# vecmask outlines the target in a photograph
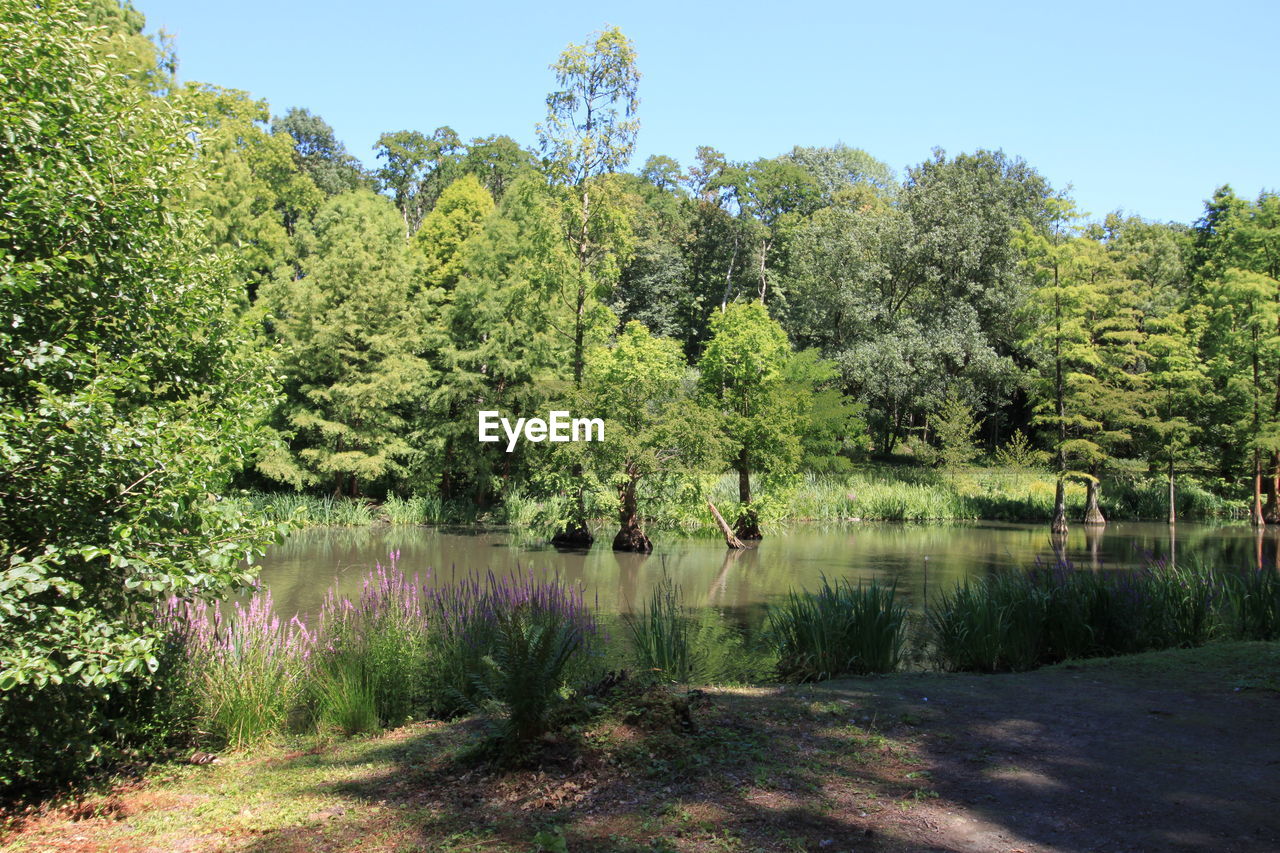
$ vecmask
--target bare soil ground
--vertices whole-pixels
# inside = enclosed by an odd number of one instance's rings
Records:
[[[383,735],[308,749],[223,757],[216,764],[157,766],[144,782],[9,818],[3,844],[15,851],[801,851],[1257,851],[1280,851],[1280,644],[1232,644],[1064,665],[1014,676],[906,675],[795,687],[697,691],[673,708],[668,693],[631,689],[607,716],[544,745],[538,760],[526,769],[504,770],[469,755],[481,734],[477,722],[414,724]]]

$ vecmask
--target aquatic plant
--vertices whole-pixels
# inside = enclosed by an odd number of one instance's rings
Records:
[[[768,610],[766,634],[778,657],[778,675],[785,680],[814,681],[846,675],[891,672],[899,666],[905,641],[906,608],[895,601],[895,585],[884,586],[876,581],[855,586],[846,579],[838,579],[833,586],[824,575],[820,589],[815,593],[791,591],[781,604]]]
[[[1280,640],[1280,573],[1272,569],[1251,569],[1237,574],[1227,574],[1224,578],[1224,589],[1228,622],[1231,635],[1241,640]]]
[[[683,603],[682,590],[664,570],[662,578],[651,592],[649,600],[638,613],[626,613],[621,617],[630,640],[635,665],[639,671],[650,674],[660,680],[676,683],[692,683],[704,667],[694,643],[697,625]]]

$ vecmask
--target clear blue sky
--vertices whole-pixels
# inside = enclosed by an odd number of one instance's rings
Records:
[[[326,118],[353,154],[370,164],[373,145],[381,132],[451,125],[464,139],[503,132],[530,146],[554,81],[548,67],[564,47],[607,25],[617,25],[635,42],[641,73],[641,130],[635,164],[656,152],[690,163],[696,145],[713,145],[737,161],[777,155],[796,145],[847,144],[865,149],[901,173],[939,146],[954,154],[986,146],[1022,156],[1058,187],[1071,184],[1080,207],[1097,217],[1117,208],[1158,220],[1195,221],[1215,187],[1228,182],[1245,197],[1280,187],[1280,93],[1275,71],[1280,5],[1274,2],[1131,2],[1048,4],[1036,2],[867,3],[637,2],[333,2],[133,0],[148,17],[148,31],[162,28],[176,37],[181,78],[243,89],[268,100],[275,114],[301,105]]]

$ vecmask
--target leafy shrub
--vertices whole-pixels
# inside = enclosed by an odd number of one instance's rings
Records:
[[[867,585],[852,586],[847,579],[838,579],[834,586],[824,577],[818,593],[789,593],[782,604],[768,610],[766,633],[778,656],[778,673],[784,680],[815,681],[851,674],[883,673],[895,670],[901,659],[905,636],[906,608],[895,602],[895,586],[885,587],[874,581]]]

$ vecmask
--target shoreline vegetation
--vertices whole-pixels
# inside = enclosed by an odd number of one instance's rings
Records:
[[[810,682],[899,671],[1018,672],[1071,660],[1201,646],[1212,641],[1271,641],[1280,639],[1280,574],[1270,570],[1222,571],[1195,565],[1097,573],[1062,565],[966,579],[909,613],[889,584],[823,580],[817,590],[795,590],[767,607],[763,625],[748,629],[727,621],[718,610],[688,608],[679,585],[666,576],[638,611],[614,619],[592,612],[580,590],[555,579],[489,574],[434,587],[398,570],[396,554],[367,574],[359,595],[343,596],[331,589],[319,614],[309,621],[274,613],[270,590],[258,587],[247,600],[219,607],[172,600],[159,613],[167,658],[144,706],[160,722],[168,748],[237,751],[308,731],[322,740],[374,732],[409,721],[475,715],[487,734],[476,747],[498,763],[525,763],[541,754],[543,740],[598,714],[615,684],[708,686]]]
[[[950,472],[920,466],[899,464],[863,467],[850,474],[806,474],[787,488],[777,489],[777,499],[760,505],[760,522],[767,525],[812,522],[880,522],[1001,521],[1035,523],[1053,519],[1056,476],[1048,470],[1007,466],[967,467]],[[550,538],[554,533],[554,502],[512,493],[497,507],[481,509],[470,503],[446,502],[437,495],[402,497],[392,494],[381,500],[290,492],[244,491],[227,498],[247,511],[263,513],[270,521],[300,526],[449,525],[509,525],[535,537]],[[1161,521],[1167,520],[1167,484],[1156,479],[1117,483],[1103,495],[1101,506],[1110,520]],[[1178,518],[1188,521],[1249,521],[1248,502],[1225,500],[1188,478],[1178,489]],[[646,530],[711,536],[721,533],[706,510],[654,495],[654,514],[645,520]],[[724,475],[710,490],[711,500],[732,518],[738,515],[736,475]],[[1070,518],[1083,519],[1088,506],[1086,485],[1072,483],[1065,489],[1065,505]],[[592,522],[607,531],[612,520],[602,515]]]
[[[573,732],[549,742],[541,760],[526,767],[499,767],[476,757],[474,721],[414,722],[374,735],[322,743],[290,737],[198,765],[183,756],[133,779],[11,816],[0,826],[0,842],[15,853],[70,849],[88,851],[208,849],[540,853],[567,851],[686,853],[871,849],[892,853],[938,848],[1004,853],[1013,848],[1074,850],[1105,845],[1142,849],[1255,850],[1274,847],[1280,828],[1270,803],[1278,772],[1257,737],[1270,724],[1280,680],[1280,643],[1223,642],[1196,648],[1078,661],[1007,676],[922,673],[765,688],[619,690],[611,708]],[[671,708],[673,699],[687,703],[692,728]],[[1099,772],[1108,780],[1106,797],[1092,789]],[[1217,757],[1188,769],[1188,754]],[[1193,772],[1197,797],[1185,795]]]

